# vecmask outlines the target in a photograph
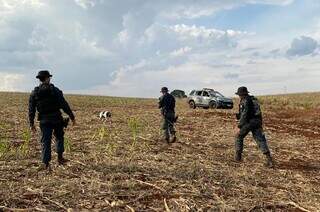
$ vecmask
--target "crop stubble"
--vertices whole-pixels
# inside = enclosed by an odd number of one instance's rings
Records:
[[[0,155],[0,209],[11,210],[19,209],[38,210],[71,210],[90,209],[120,211],[195,211],[199,210],[252,211],[274,210],[283,211],[316,211],[320,209],[320,184],[319,123],[314,117],[319,114],[320,94],[310,94],[303,105],[297,95],[262,97],[266,133],[277,164],[275,169],[267,169],[263,167],[264,160],[251,137],[245,142],[244,163],[240,164],[233,162],[234,142],[234,111],[216,110],[189,109],[184,101],[178,101],[177,111],[180,116],[177,126],[179,139],[177,143],[168,145],[160,140],[160,118],[156,100],[83,96],[67,96],[75,111],[78,125],[67,130],[66,135],[69,147],[66,156],[71,161],[65,166],[57,166],[55,160],[52,161],[53,173],[38,172],[40,152],[39,135],[35,135],[31,138],[28,151],[24,154],[18,148],[26,142],[25,132],[28,127],[27,118],[27,95],[15,93],[0,93],[0,123],[1,143],[6,145],[5,152]],[[112,111],[112,121],[100,121],[97,114],[104,110]]]

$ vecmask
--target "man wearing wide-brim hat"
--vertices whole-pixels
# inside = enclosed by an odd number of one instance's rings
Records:
[[[159,99],[159,109],[161,109],[161,113],[163,117],[162,130],[163,128],[164,134],[164,138],[167,143],[174,143],[176,140],[176,132],[174,126],[175,122],[177,121],[177,117],[175,115],[175,109],[176,103],[175,99],[169,92],[169,91],[167,87],[162,87],[160,93],[161,91],[162,95]]]
[[[266,167],[273,167],[273,162],[266,138],[263,131],[262,124],[262,115],[260,106],[258,100],[254,96],[250,96],[247,87],[239,87],[236,93],[240,98],[239,112],[237,115],[237,119],[239,120],[237,133],[236,134],[235,146],[236,152],[235,159],[238,163],[242,160],[243,146],[244,138],[249,134],[247,133],[252,132],[253,137],[257,143],[260,149],[266,158]]]
[[[36,77],[40,81],[40,85],[36,87],[32,92],[29,99],[29,117],[30,127],[33,132],[37,131],[34,122],[35,116],[38,111],[38,120],[40,123],[41,132],[42,154],[43,169],[50,170],[51,152],[51,146],[52,134],[54,134],[56,141],[56,149],[58,156],[58,164],[63,165],[67,160],[63,158],[64,146],[64,129],[68,123],[68,119],[64,119],[62,116],[61,109],[68,115],[75,125],[75,117],[69,105],[65,99],[61,90],[60,90],[52,84],[50,82],[52,76],[49,71],[45,70],[41,70]]]

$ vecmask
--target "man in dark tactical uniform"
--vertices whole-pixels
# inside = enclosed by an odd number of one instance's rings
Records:
[[[60,110],[61,109],[69,116],[75,126],[75,117],[73,113],[65,99],[62,92],[52,84],[50,82],[52,76],[49,71],[43,70],[38,73],[37,77],[40,81],[40,85],[33,90],[30,96],[29,103],[29,116],[30,128],[34,133],[36,129],[34,122],[36,111],[38,111],[38,121],[40,121],[40,125],[42,136],[41,140],[42,146],[42,158],[43,166],[42,168],[50,170],[51,152],[51,146],[52,134],[54,134],[56,141],[56,149],[58,156],[58,161],[59,165],[63,165],[67,160],[63,158],[64,146],[64,128],[68,123],[68,119],[63,119],[62,114]]]
[[[272,168],[273,166],[273,162],[270,151],[268,147],[267,141],[263,131],[262,124],[262,116],[259,104],[253,96],[250,96],[248,91],[246,87],[240,87],[236,93],[240,98],[239,112],[237,115],[237,119],[239,120],[238,127],[239,128],[237,132],[235,144],[236,153],[235,160],[239,162],[242,160],[243,145],[244,139],[248,134],[250,132],[252,132],[253,137],[262,152],[266,157],[266,166]]]
[[[163,123],[162,128],[164,131],[164,137],[167,143],[174,143],[176,140],[176,133],[174,127],[174,122],[175,124],[177,118],[175,116],[175,103],[176,103],[175,99],[172,95],[167,92],[169,92],[167,87],[163,87],[161,90],[162,95],[159,99],[159,109],[161,109],[161,113],[163,117]],[[170,135],[171,137],[171,142],[170,139]]]

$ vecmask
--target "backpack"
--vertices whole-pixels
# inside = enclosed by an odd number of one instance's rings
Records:
[[[46,114],[55,113],[59,111],[60,111],[60,107],[59,102],[57,98],[57,94],[55,93],[54,86],[52,85],[40,85],[40,86],[35,88],[34,93],[35,91],[35,97],[37,104],[37,109],[40,114]]]
[[[262,116],[262,113],[259,101],[256,97],[252,96],[251,100],[252,98],[253,108],[254,112],[253,113],[255,117],[259,117]]]

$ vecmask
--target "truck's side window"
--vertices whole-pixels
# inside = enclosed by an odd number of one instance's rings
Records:
[[[194,89],[193,91],[190,91],[192,92],[188,95],[193,96],[195,92],[195,91]]]
[[[207,97],[209,97],[209,93],[207,91],[203,91],[202,96]]]
[[[202,92],[203,91],[196,91],[196,96],[201,96]]]

